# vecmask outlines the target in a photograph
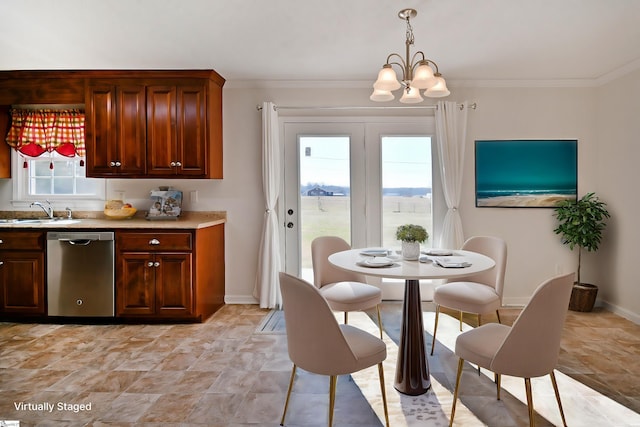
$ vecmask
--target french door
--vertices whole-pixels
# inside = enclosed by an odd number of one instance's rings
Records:
[[[434,228],[433,211],[434,167],[432,148],[433,123],[424,117],[417,119],[382,119],[370,118],[335,121],[326,119],[293,121],[281,118],[281,126],[284,144],[284,185],[280,208],[284,246],[285,271],[313,281],[310,246],[314,238],[323,235],[334,235],[342,237],[354,247],[384,246],[389,248],[400,245],[395,239],[395,228],[402,223],[419,223],[425,226],[432,237]]]

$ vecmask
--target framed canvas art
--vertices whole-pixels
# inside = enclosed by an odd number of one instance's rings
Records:
[[[475,140],[475,181],[476,207],[518,207],[553,208],[559,200],[569,199],[576,200],[577,194],[577,140]]]

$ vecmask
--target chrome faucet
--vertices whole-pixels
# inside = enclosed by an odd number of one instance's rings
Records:
[[[49,219],[53,219],[54,217],[54,212],[53,208],[51,204],[52,203],[47,200],[46,199],[47,206],[46,206],[42,203],[37,201],[32,203],[31,203],[30,207],[37,206],[39,206],[47,215]]]

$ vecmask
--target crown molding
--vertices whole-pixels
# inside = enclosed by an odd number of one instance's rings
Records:
[[[640,58],[639,58],[625,65],[596,79],[597,83],[597,87],[611,82],[626,75],[635,71],[640,70]]]
[[[640,58],[597,78],[589,79],[565,79],[531,80],[508,79],[502,80],[495,79],[479,80],[463,80],[447,79],[447,85],[451,88],[569,88],[592,88],[604,85],[635,71],[640,70]],[[373,81],[353,80],[273,80],[240,79],[227,81],[224,88],[233,88],[278,89],[371,89]]]

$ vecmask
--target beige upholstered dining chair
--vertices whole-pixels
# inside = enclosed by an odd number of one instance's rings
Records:
[[[498,237],[486,236],[476,236],[468,239],[463,245],[461,249],[480,253],[493,259],[495,263],[495,268],[486,271],[449,282],[435,288],[433,300],[436,305],[435,320],[433,338],[431,349],[431,355],[433,355],[440,311],[441,306],[460,311],[460,331],[462,331],[462,312],[478,314],[478,325],[481,325],[481,315],[496,312],[499,324],[500,322],[499,308],[501,307],[507,256],[507,249],[506,242]]]
[[[530,426],[535,426],[535,416],[530,379],[549,374],[555,393],[563,424],[567,427],[554,372],[560,349],[561,336],[574,280],[574,273],[553,277],[542,283],[536,290],[528,303],[511,327],[502,324],[490,323],[460,334],[456,339],[455,352],[459,359],[450,423],[450,427],[453,422],[464,360],[495,372],[498,401],[500,398],[500,379],[502,374],[511,376],[524,378],[527,400]]]
[[[283,426],[296,373],[298,367],[312,373],[329,376],[329,426],[332,426],[337,380],[338,375],[350,374],[377,364],[386,423],[389,427],[389,422],[382,362],[386,359],[387,353],[386,344],[380,339],[362,330],[350,325],[340,325],[319,290],[309,283],[291,275],[281,272],[279,276],[282,296],[289,357],[294,364],[291,375],[281,423]]]
[[[311,245],[313,270],[314,274],[314,284],[326,299],[332,310],[344,312],[344,324],[348,323],[348,312],[365,310],[376,307],[381,339],[383,332],[379,305],[382,301],[382,294],[380,289],[372,285],[365,283],[366,279],[363,275],[353,272],[342,270],[334,266],[328,261],[328,257],[334,253],[351,249],[350,245],[340,237],[332,236],[322,236],[314,239]]]

